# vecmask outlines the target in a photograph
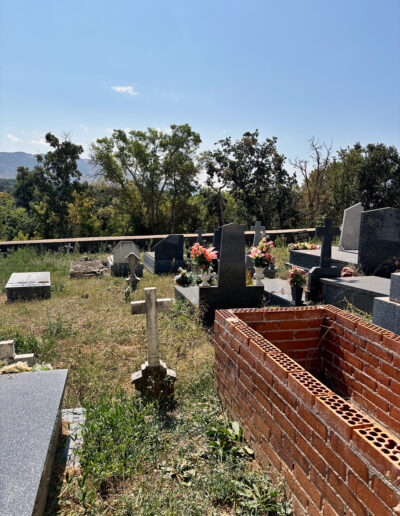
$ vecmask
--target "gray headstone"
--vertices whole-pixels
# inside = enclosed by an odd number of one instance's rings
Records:
[[[157,244],[154,248],[154,252],[155,260],[170,260],[174,259],[179,260],[183,260],[183,248],[184,240],[183,235],[178,235],[170,235],[165,238]]]
[[[393,273],[391,275],[390,288],[390,292],[389,296],[391,301],[395,302],[400,303],[400,273]]]
[[[332,236],[333,236],[332,229],[332,220],[328,217],[324,219],[324,226],[316,228],[316,232],[317,236],[322,237],[322,241],[320,257],[320,267],[325,268],[329,268],[331,265],[331,258]]]
[[[361,215],[364,209],[361,203],[358,203],[344,210],[342,225],[342,229],[340,239],[339,247],[344,250],[355,250],[359,248],[360,229],[361,221]]]
[[[253,240],[253,246],[258,246],[259,243],[262,239],[265,233],[265,226],[262,226],[260,221],[256,221],[255,226],[251,226],[251,231],[255,232]]]
[[[234,223],[222,226],[222,231],[221,250],[220,254],[218,280],[218,287],[230,287],[234,286],[241,287],[246,285],[245,262],[245,246],[244,227],[238,224]]]
[[[197,243],[200,245],[202,245],[202,239],[203,241],[202,234],[203,236],[202,228],[200,227],[196,229],[196,232],[198,236],[197,239]]]
[[[214,232],[212,245],[218,252],[218,258],[220,253],[221,245],[222,231],[222,227],[218,227]]]
[[[50,291],[50,272],[26,272],[24,273],[13,273],[10,277],[6,286],[7,298],[10,301],[21,299],[31,300],[38,298],[49,298],[51,294]]]
[[[365,274],[370,275],[376,275],[389,278],[391,273],[395,272],[400,266],[400,209],[392,208],[391,207],[367,211],[361,213],[361,223],[359,249],[359,262]]]
[[[140,259],[140,251],[136,244],[132,241],[120,241],[114,248],[112,252],[114,260],[114,264],[124,263],[128,263],[127,259],[126,257],[131,253],[135,254]]]

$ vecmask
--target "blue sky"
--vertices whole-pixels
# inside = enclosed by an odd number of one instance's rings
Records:
[[[49,130],[59,136],[67,132],[73,141],[87,146],[97,138],[109,135],[113,128],[143,129],[150,126],[165,129],[171,124],[189,123],[203,137],[202,149],[211,148],[216,141],[229,135],[237,139],[244,131],[258,128],[262,137],[278,136],[278,150],[291,159],[308,156],[307,140],[314,136],[338,149],[356,143],[381,142],[400,146],[400,0],[146,0],[95,0],[28,0],[2,0],[0,10],[0,151],[46,152],[43,136]]]

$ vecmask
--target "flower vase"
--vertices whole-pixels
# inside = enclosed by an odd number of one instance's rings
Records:
[[[199,286],[202,287],[211,287],[211,286],[208,282],[208,281],[211,277],[212,271],[211,273],[211,268],[209,268],[204,270],[203,270],[201,274],[200,275],[201,282]]]
[[[302,301],[303,287],[292,286],[291,288],[292,298],[295,304],[295,306],[300,306],[302,305]]]
[[[264,286],[262,281],[264,278],[264,267],[255,267],[255,271],[254,278],[255,282],[254,285],[257,286]]]

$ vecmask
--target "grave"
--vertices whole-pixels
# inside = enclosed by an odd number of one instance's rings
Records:
[[[322,298],[326,304],[330,304],[343,309],[349,309],[349,304],[360,310],[372,315],[375,298],[389,295],[390,283],[389,279],[376,276],[354,276],[352,277],[323,278],[319,279],[322,285]]]
[[[99,260],[92,260],[84,258],[79,261],[72,261],[70,268],[70,278],[81,278],[95,276],[101,276],[108,268]]]
[[[51,297],[51,293],[50,272],[26,272],[22,273],[12,273],[6,285],[7,300],[10,301],[22,300],[45,299]]]
[[[157,244],[155,246],[153,252],[146,252],[144,256],[144,265],[147,270],[152,273],[169,273],[176,272],[180,267],[184,267],[183,248],[184,240],[183,235],[169,235]]]
[[[74,247],[71,242],[68,242],[68,243],[64,245],[65,251],[68,255],[71,252],[73,252]]]
[[[261,465],[269,466],[283,477],[292,494],[294,514],[320,514],[393,515],[398,513],[400,496],[397,480],[400,475],[400,398],[388,385],[398,387],[400,364],[392,358],[400,352],[400,342],[396,335],[330,305],[309,307],[221,310],[216,312],[214,329],[215,371],[215,386],[219,397],[231,420],[238,421],[247,442]]]
[[[157,318],[157,313],[169,310],[173,299],[168,298],[157,300],[156,288],[144,288],[145,297],[145,301],[135,301],[131,303],[131,314],[146,314],[147,344],[147,361],[141,365],[141,370],[134,373],[131,378],[132,383],[137,391],[146,398],[151,400],[158,399],[162,401],[166,401],[173,395],[176,378],[176,372],[167,368],[165,363],[160,361],[159,352],[159,338]]]
[[[257,247],[260,241],[261,241],[265,234],[265,226],[262,226],[260,221],[256,221],[255,226],[251,226],[251,231],[254,231],[253,243],[252,245],[256,247]]]
[[[60,428],[60,409],[67,377],[68,370],[51,370],[0,376],[0,506],[0,515],[5,516],[40,516],[44,511],[47,494],[47,490]]]
[[[219,256],[221,247],[222,231],[222,226],[219,226],[214,232],[213,238],[212,245],[218,253],[218,257]]]
[[[390,283],[389,294],[382,297],[375,297],[373,307],[373,323],[392,332],[400,335],[400,272],[391,274],[391,280],[384,280]]]
[[[390,278],[390,274],[396,271],[400,266],[400,209],[392,208],[383,208],[363,212],[361,215],[361,223],[358,261],[366,275],[375,275]]]
[[[284,280],[279,278],[265,278],[263,281],[265,293],[265,297],[267,301],[268,305],[275,306],[287,307],[296,306],[292,299],[291,287],[288,280]]]
[[[140,278],[136,273],[137,269],[140,264],[141,266],[139,257],[134,253],[130,253],[126,258],[128,262],[130,271],[130,274],[126,279],[127,286],[131,287],[133,291],[137,288]]]
[[[203,232],[201,227],[200,227],[196,229],[197,237],[197,243],[200,245],[204,245],[202,244],[203,238]]]
[[[136,255],[140,262],[140,251],[137,245],[132,241],[120,241],[114,248],[111,255],[108,257],[107,262],[109,268],[112,275],[119,277],[126,277],[131,273],[127,257],[128,255],[132,253]]]
[[[205,322],[210,323],[214,318],[214,313],[216,309],[238,307],[257,307],[262,305],[264,292],[264,287],[246,286],[245,249],[245,245],[244,230],[243,226],[236,224],[226,224],[222,228],[221,250],[219,263],[218,286],[204,287],[195,286],[183,287],[175,285],[174,289],[176,298],[185,299],[195,305],[200,307],[202,317]]]
[[[18,362],[26,362],[29,367],[32,367],[34,363],[34,353],[24,354],[19,354],[19,355],[15,353],[15,349],[14,340],[8,340],[6,341],[0,341],[0,360],[5,360],[9,364],[14,364]]]
[[[359,246],[360,231],[361,221],[361,215],[364,209],[361,203],[358,203],[344,210],[340,240],[339,249],[343,251],[352,250],[358,250]]]
[[[324,218],[324,226],[316,228],[316,234],[322,238],[322,242],[319,259],[319,266],[313,268],[309,271],[307,287],[305,297],[307,301],[321,301],[322,297],[322,289],[320,279],[326,277],[339,277],[341,273],[341,268],[337,266],[332,266],[331,252],[333,232],[332,223],[330,218]]]

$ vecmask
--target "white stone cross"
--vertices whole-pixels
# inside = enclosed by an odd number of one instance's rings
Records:
[[[131,304],[131,314],[141,314],[146,313],[147,341],[147,352],[149,365],[156,365],[160,364],[159,351],[159,341],[158,328],[157,313],[169,310],[172,302],[172,298],[165,298],[157,300],[156,291],[156,287],[144,288],[145,297],[145,301],[133,301]]]
[[[65,249],[66,249],[66,253],[68,254],[73,250],[73,246],[71,242],[68,242],[70,243],[64,245]]]

